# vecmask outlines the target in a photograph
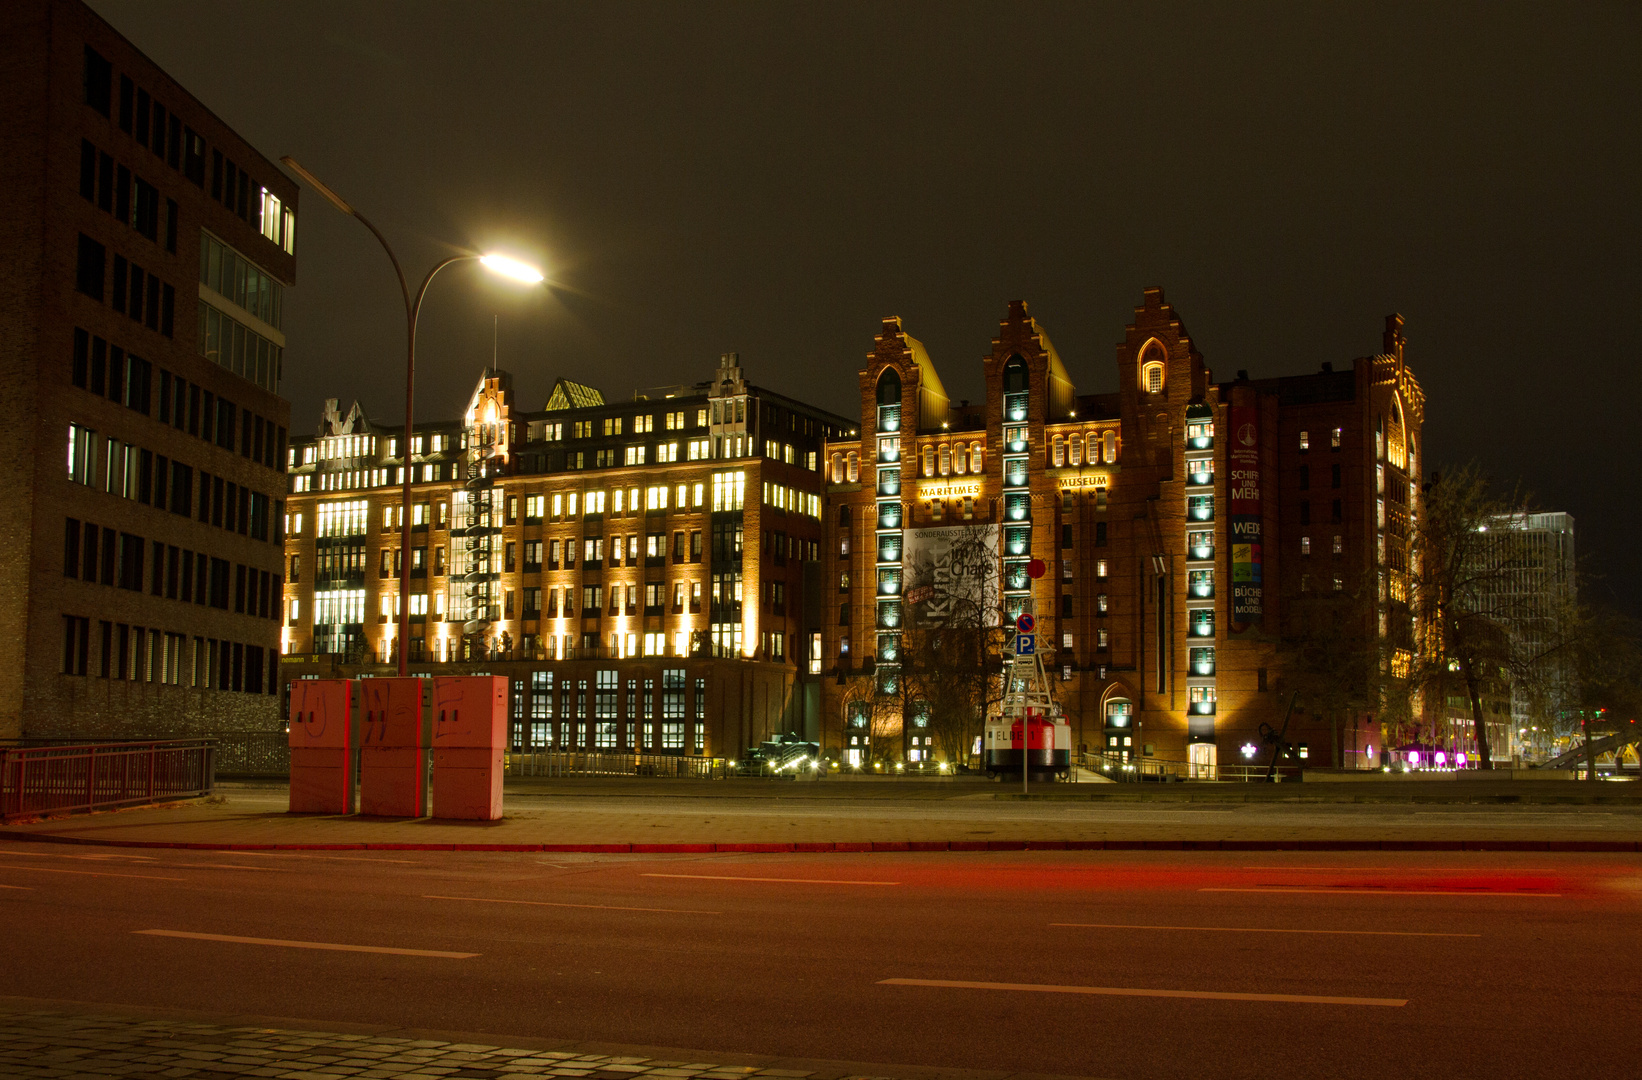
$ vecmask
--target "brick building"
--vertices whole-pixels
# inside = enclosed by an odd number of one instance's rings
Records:
[[[513,680],[513,746],[733,756],[780,733],[819,734],[819,598],[823,444],[850,429],[851,422],[748,383],[735,354],[726,354],[706,382],[641,392],[626,402],[607,402],[598,390],[560,379],[541,410],[519,408],[506,372],[486,373],[459,418],[418,427],[408,449],[413,482],[409,665],[412,671],[484,671]],[[345,412],[332,402],[315,436],[293,439],[289,454],[284,641],[287,678],[388,673],[397,655],[404,429],[373,423],[357,404]]]
[[[895,685],[905,628],[916,621],[919,585],[909,560],[936,530],[996,527],[1001,605],[1009,621],[1034,599],[1039,652],[1049,652],[1076,744],[1123,759],[1140,753],[1190,764],[1203,776],[1224,765],[1267,760],[1259,726],[1281,727],[1287,703],[1280,645],[1309,597],[1355,596],[1368,633],[1399,644],[1411,640],[1408,604],[1409,521],[1424,398],[1404,360],[1400,318],[1389,317],[1381,354],[1303,375],[1217,382],[1160,289],[1149,289],[1117,349],[1118,392],[1079,396],[1069,367],[1022,302],[1012,303],[984,364],[985,402],[950,402],[926,349],[895,319],[886,319],[860,376],[860,431],[828,443],[824,704],[826,746],[848,759],[875,734],[881,758],[886,734],[869,717]],[[1290,726],[1289,741],[1304,744],[1309,763],[1371,767],[1384,744],[1372,714],[1354,715],[1334,724],[1301,713]],[[909,762],[930,759],[932,744],[917,705],[902,707],[886,753]],[[1034,583],[1025,570],[1034,557],[1050,568]]]
[[[283,289],[294,283],[295,189],[271,163],[83,4],[70,0],[16,0],[0,7],[0,242],[8,256],[0,275],[0,438],[13,469],[0,536],[0,629],[19,651],[0,675],[0,737],[133,735],[276,727],[279,575],[287,404],[277,395],[285,339],[280,330]]]

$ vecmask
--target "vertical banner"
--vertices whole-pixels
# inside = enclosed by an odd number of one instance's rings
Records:
[[[1244,625],[1261,620],[1263,613],[1262,555],[1262,507],[1258,407],[1234,404],[1230,411],[1229,468],[1228,472],[1229,504],[1228,526],[1231,552],[1231,622]]]

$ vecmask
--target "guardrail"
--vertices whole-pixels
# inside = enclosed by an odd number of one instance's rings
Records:
[[[0,749],[0,822],[39,814],[77,812],[137,805],[161,800],[210,794],[214,783],[215,748],[210,740],[170,740],[162,741]]]
[[[507,752],[504,756],[504,775],[513,777],[628,776],[723,779],[730,764],[721,758],[625,752],[564,751]]]
[[[1124,759],[1116,755],[1085,753],[1082,757],[1082,768],[1121,782],[1167,782],[1180,781],[1267,782],[1268,765],[1203,765],[1190,762],[1150,757]],[[1278,764],[1275,778],[1280,781],[1299,778],[1300,770],[1297,766]]]

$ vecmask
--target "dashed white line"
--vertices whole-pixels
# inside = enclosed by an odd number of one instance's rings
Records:
[[[462,959],[477,957],[479,953],[410,949],[404,948],[303,941],[156,929],[132,931],[133,934],[150,936],[292,948],[441,958]]]
[[[1558,898],[1560,893],[1493,891],[1477,890],[1416,890],[1385,888],[1305,888],[1285,887],[1199,888],[1199,892],[1230,893],[1256,893],[1401,896],[1468,896]]]
[[[1392,1007],[1403,1007],[1408,999],[1370,998],[1324,995],[1267,994],[1259,993],[1169,990],[1138,988],[1056,985],[949,980],[892,978],[879,981],[879,985],[916,986],[920,987],[1034,992],[1082,995],[1187,999]]]
[[[424,894],[422,898],[435,899],[564,908],[607,910],[652,913],[673,913],[717,915],[723,912],[691,909],[674,909],[660,908],[536,901],[504,898],[491,898],[469,897]]]
[[[893,881],[824,879],[800,879],[773,877],[759,877],[719,875],[659,873],[643,873],[644,877],[666,878],[794,884],[886,886],[897,886],[902,883]]]
[[[8,869],[32,872],[43,872],[84,876],[123,878],[131,878],[168,881],[183,881],[187,879],[179,877],[137,874],[129,874],[72,870],[50,867],[23,865],[0,864],[0,870]]]
[[[1081,928],[1102,928],[1177,931],[1198,931],[1221,932],[1379,936],[1481,938],[1481,933],[1430,932],[1280,928],[1218,927],[1131,924],[1051,923],[1050,927]]]

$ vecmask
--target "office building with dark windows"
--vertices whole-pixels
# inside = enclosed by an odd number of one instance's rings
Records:
[[[818,736],[823,446],[852,429],[850,421],[750,384],[735,354],[726,354],[704,382],[642,391],[626,401],[607,401],[598,389],[559,379],[539,409],[520,407],[507,372],[487,372],[457,417],[418,426],[405,447],[402,427],[377,423],[358,405],[329,404],[314,436],[293,438],[289,451],[283,642],[286,678],[392,673],[402,647],[412,672],[486,672],[511,678],[513,747],[520,751],[573,749],[727,757],[784,734]],[[402,552],[402,472],[410,468],[412,548]],[[409,602],[410,641],[397,641],[400,605]],[[400,597],[401,559],[410,558],[410,595]]]
[[[0,737],[155,735],[277,729],[280,577],[288,406],[278,393],[283,354],[282,293],[295,282],[296,190],[277,168],[87,7],[73,0],[17,0],[0,8],[0,236],[8,258],[0,273],[0,439],[13,466],[0,562],[0,625],[16,653],[0,675]]]
[[[1284,641],[1306,633],[1303,621],[1327,604],[1330,618],[1360,619],[1392,663],[1405,663],[1414,644],[1409,605],[1410,516],[1414,507],[1424,396],[1405,362],[1400,317],[1388,318],[1381,351],[1335,371],[1328,361],[1304,375],[1216,380],[1161,289],[1148,289],[1116,350],[1116,392],[1079,395],[1074,381],[1093,372],[1062,357],[1023,302],[1013,302],[983,362],[985,400],[952,403],[925,347],[896,319],[885,320],[858,378],[861,419],[853,432],[827,443],[823,710],[826,746],[849,764],[927,765],[935,756],[974,759],[941,746],[932,723],[932,669],[918,670],[917,651],[930,635],[953,634],[960,550],[976,552],[997,584],[991,627],[1010,626],[1030,601],[1036,618],[1035,647],[1059,678],[1074,745],[1120,765],[1146,757],[1179,763],[1188,774],[1209,778],[1270,760],[1261,725],[1280,731],[1289,702]],[[1298,710],[1286,732],[1296,758],[1311,766],[1376,767],[1385,741],[1371,712],[1328,721]],[[1010,632],[999,629],[989,648],[1007,648]],[[1034,559],[1048,571],[1035,580],[1027,572]]]

